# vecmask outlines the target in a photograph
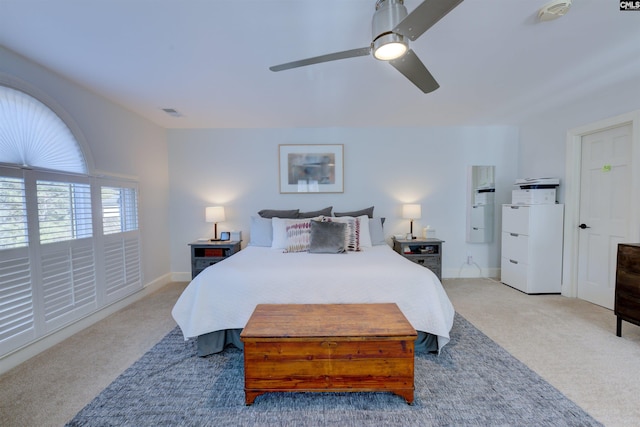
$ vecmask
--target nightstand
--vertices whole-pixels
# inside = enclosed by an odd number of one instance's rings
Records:
[[[191,261],[192,279],[196,277],[202,270],[225,259],[241,250],[241,241],[205,241],[203,242],[197,242],[189,243],[191,250]]]
[[[397,239],[393,237],[393,250],[411,261],[428,268],[435,273],[439,280],[442,280],[441,274],[442,268],[442,244],[445,241],[434,238],[417,238],[412,240],[402,239]]]

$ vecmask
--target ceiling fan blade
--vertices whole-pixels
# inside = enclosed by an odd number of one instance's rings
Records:
[[[369,55],[371,50],[371,46],[339,52],[319,56],[278,65],[269,67],[270,70],[275,72],[300,67],[320,63],[349,58]]]
[[[410,48],[405,55],[397,59],[389,61],[390,64],[400,72],[425,93],[431,92],[439,88],[439,85],[427,69],[414,52]]]
[[[413,41],[438,22],[443,17],[460,4],[464,0],[425,0],[400,22],[392,31],[402,35]]]

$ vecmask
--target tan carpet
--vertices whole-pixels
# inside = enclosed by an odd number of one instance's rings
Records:
[[[606,426],[635,426],[640,424],[640,327],[623,322],[623,338],[615,337],[615,318],[612,312],[584,301],[556,296],[528,296],[489,279],[445,279],[444,285],[457,311],[478,328],[526,364]],[[0,377],[0,426],[60,426],[69,420],[104,388],[175,326],[169,312],[185,283],[173,283],[22,364]]]

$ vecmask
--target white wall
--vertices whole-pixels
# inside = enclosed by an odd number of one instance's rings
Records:
[[[520,138],[519,177],[560,177],[562,181],[558,195],[560,203],[564,201],[564,190],[562,183],[565,177],[566,151],[566,139],[567,131],[571,129],[640,109],[640,85],[636,75],[635,79],[624,80],[571,102],[554,105],[549,105],[545,113],[530,117],[520,127]]]
[[[457,277],[467,255],[473,255],[475,261],[484,269],[498,269],[500,262],[499,242],[500,218],[496,218],[496,236],[492,244],[469,244],[465,243],[467,167],[471,165],[496,165],[497,203],[507,203],[516,173],[516,161],[518,154],[518,133],[514,127],[492,127],[271,129],[168,130],[169,151],[171,250],[171,271],[190,277],[190,256],[187,244],[200,237],[212,237],[212,225],[204,221],[205,206],[225,205],[227,222],[219,224],[219,230],[242,230],[245,245],[249,239],[250,216],[262,208],[315,210],[331,205],[335,211],[346,211],[375,205],[375,216],[386,217],[385,230],[388,236],[409,231],[408,221],[401,218],[401,203],[422,203],[423,218],[414,223],[414,232],[427,225],[436,229],[437,236],[445,241],[443,252],[443,276]],[[343,194],[280,194],[278,180],[278,144],[344,144],[345,190]]]
[[[136,177],[139,183],[140,201],[139,212],[142,239],[143,283],[147,284],[169,274],[168,193],[168,162],[165,130],[111,102],[0,46],[0,74],[4,80],[18,80],[54,102],[73,120],[81,132],[91,154],[97,172],[128,177]]]

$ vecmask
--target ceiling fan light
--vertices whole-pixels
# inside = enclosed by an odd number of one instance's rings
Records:
[[[374,57],[377,59],[387,61],[401,57],[408,51],[408,43],[405,41],[403,36],[394,33],[390,33],[377,38],[373,43]]]

